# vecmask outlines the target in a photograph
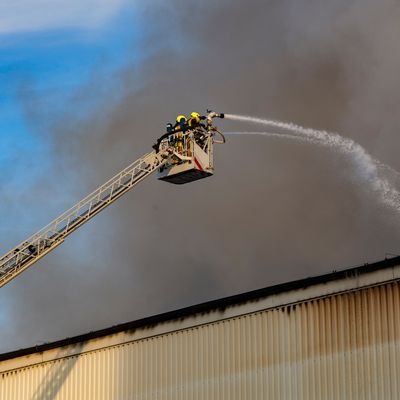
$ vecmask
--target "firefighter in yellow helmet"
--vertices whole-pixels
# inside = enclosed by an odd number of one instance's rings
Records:
[[[176,119],[176,122],[174,126],[174,130],[176,137],[176,147],[178,152],[181,153],[183,152],[184,143],[184,139],[183,135],[187,129],[188,128],[187,123],[187,118],[183,115],[178,115]]]
[[[205,126],[202,123],[201,125],[201,120],[205,119],[205,117],[203,117],[197,112],[192,112],[189,119],[188,124],[190,128],[203,127]]]
[[[187,119],[185,115],[178,115],[176,119],[176,122],[174,126],[174,129],[177,133],[177,131],[186,131],[187,129]]]

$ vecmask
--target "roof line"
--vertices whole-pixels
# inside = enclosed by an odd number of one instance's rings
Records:
[[[325,283],[345,278],[352,277],[371,272],[392,267],[400,264],[400,256],[364,265],[331,272],[331,273],[305,278],[254,290],[198,304],[133,321],[116,325],[103,329],[52,342],[34,346],[27,348],[0,354],[0,361],[11,359],[74,344],[109,335],[119,333],[123,331],[137,329],[146,326],[153,325],[181,318],[200,313],[209,312],[216,309],[224,309],[230,306],[289,291],[304,288],[321,283]]]

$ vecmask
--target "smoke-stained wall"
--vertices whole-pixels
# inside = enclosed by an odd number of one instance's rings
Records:
[[[400,268],[398,259],[383,263],[323,276],[310,280],[303,280],[239,296],[176,311],[173,315],[160,315],[148,320],[143,320],[61,341],[0,356],[0,395],[2,399],[17,400],[22,398],[62,400],[79,398],[92,399],[124,399],[128,398],[187,399],[203,398],[212,399],[318,399],[337,398],[363,399],[369,396],[379,399],[397,399],[400,358]]]

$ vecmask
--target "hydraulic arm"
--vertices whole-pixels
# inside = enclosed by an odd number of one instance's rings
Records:
[[[5,285],[19,274],[62,243],[66,237],[135,186],[144,179],[166,163],[168,154],[167,152],[161,152],[157,153],[154,151],[137,160],[64,213],[26,240],[17,246],[0,258],[0,287]]]

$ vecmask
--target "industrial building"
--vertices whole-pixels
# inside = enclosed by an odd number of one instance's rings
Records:
[[[67,339],[0,355],[0,400],[42,400],[169,399],[173,400],[298,399],[400,399],[400,256],[379,262],[265,288],[197,305]]]

